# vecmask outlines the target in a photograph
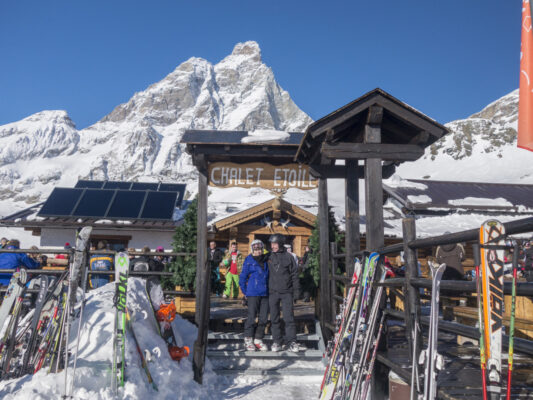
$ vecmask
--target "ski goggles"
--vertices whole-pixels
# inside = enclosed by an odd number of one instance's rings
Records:
[[[264,247],[260,244],[255,244],[253,245],[252,246],[252,250],[262,250],[263,248]]]

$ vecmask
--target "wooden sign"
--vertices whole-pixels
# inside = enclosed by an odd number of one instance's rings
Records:
[[[288,164],[276,166],[264,163],[255,163],[241,164],[220,162],[209,164],[208,173],[209,185],[217,187],[241,187],[245,188],[260,187],[268,189],[283,189],[296,188],[306,190],[314,189],[318,187],[318,182],[314,177],[310,175],[308,167],[304,165],[294,164]]]

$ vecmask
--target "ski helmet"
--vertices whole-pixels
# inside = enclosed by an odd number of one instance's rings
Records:
[[[254,248],[258,249],[263,250],[264,246],[263,242],[261,240],[257,239],[253,240],[250,246],[251,251],[253,252]]]
[[[284,235],[279,234],[275,234],[270,236],[269,241],[271,243],[279,243],[277,244],[281,247],[283,247],[285,243],[285,239]]]

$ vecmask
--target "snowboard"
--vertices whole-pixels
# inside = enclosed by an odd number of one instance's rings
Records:
[[[172,359],[178,361],[189,356],[189,348],[186,346],[179,346],[177,342],[176,337],[171,322],[174,318],[175,314],[175,307],[174,310],[174,316],[170,316],[165,320],[159,322],[157,315],[162,305],[166,305],[162,289],[159,278],[155,277],[151,277],[146,280],[146,292],[153,310],[154,316],[157,322],[156,326],[159,333],[167,345],[169,353]]]
[[[125,376],[125,345],[126,323],[127,288],[129,269],[129,261],[128,254],[124,252],[116,253],[115,260],[115,281],[116,289],[114,302],[115,308],[115,320],[113,340],[113,353],[112,376],[112,388],[116,393],[118,386],[124,386]]]

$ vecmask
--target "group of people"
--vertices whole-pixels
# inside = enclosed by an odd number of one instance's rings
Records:
[[[220,264],[227,267],[226,280],[226,285],[223,296],[227,298],[231,296],[237,299],[239,287],[247,301],[247,317],[244,328],[244,343],[247,351],[268,351],[268,347],[263,341],[266,324],[270,313],[273,342],[271,351],[277,352],[282,350],[282,339],[280,323],[280,314],[282,310],[285,327],[285,344],[288,351],[297,352],[302,349],[296,340],[296,329],[293,304],[300,294],[298,271],[298,259],[285,248],[285,235],[275,234],[269,238],[271,252],[266,251],[263,241],[256,239],[251,244],[251,252],[246,258],[238,251],[236,242],[231,243],[230,248],[223,255],[214,242],[210,242],[210,250],[208,254],[208,259],[212,266]],[[257,326],[254,322],[258,319]]]

